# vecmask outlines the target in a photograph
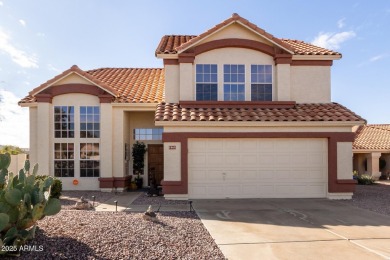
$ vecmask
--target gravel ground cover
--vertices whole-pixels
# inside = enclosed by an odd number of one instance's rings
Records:
[[[372,211],[390,216],[390,183],[386,185],[384,184],[362,185],[356,185],[356,189],[354,194],[352,200],[346,201],[344,202],[354,206]]]
[[[36,238],[28,243],[29,246],[35,246],[36,251],[23,251],[19,259],[125,259],[224,259],[223,255],[197,216],[195,212],[167,212],[159,213],[157,222],[145,221],[142,213],[81,211],[65,210],[54,216],[46,217],[39,222],[39,228],[36,233]]]
[[[115,196],[115,193],[110,192],[90,191],[62,191],[62,194],[60,198],[61,203],[62,207],[62,210],[67,210],[72,209],[77,201],[82,197],[83,197],[88,200],[89,200],[92,204],[93,200],[92,196],[95,196],[95,201],[94,205],[96,206],[105,201],[106,201]]]

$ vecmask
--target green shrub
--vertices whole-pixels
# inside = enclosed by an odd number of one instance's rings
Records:
[[[358,175],[357,178],[358,184],[363,185],[370,185],[374,183],[375,181],[372,177],[372,176],[365,174],[361,174],[363,175]]]
[[[53,183],[51,187],[51,191],[50,198],[55,198],[59,199],[61,195],[62,189],[62,184],[61,180],[57,179],[58,178],[53,178]],[[47,175],[36,175],[35,178],[35,184],[38,185],[38,186],[48,178],[51,177]]]
[[[30,164],[28,160],[25,161],[24,168],[20,170],[17,175],[7,171],[11,161],[11,155],[7,153],[5,154],[0,154],[0,247],[0,255],[19,255],[20,249],[28,240],[34,239],[37,221],[47,216],[54,215],[58,213],[61,209],[61,205],[59,199],[54,198],[50,198],[50,191],[54,180],[52,177],[48,177],[37,185],[35,178],[38,168],[36,164],[30,174]]]

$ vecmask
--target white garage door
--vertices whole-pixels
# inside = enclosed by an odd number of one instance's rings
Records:
[[[188,156],[189,198],[315,198],[326,197],[327,189],[327,139],[248,139],[189,139]]]

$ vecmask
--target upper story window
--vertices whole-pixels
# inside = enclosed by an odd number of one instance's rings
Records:
[[[244,101],[245,99],[245,65],[231,64],[225,64],[224,67],[224,100],[227,101]]]
[[[99,138],[100,136],[100,110],[99,106],[80,106],[80,138]]]
[[[138,129],[134,129],[134,140],[162,140],[162,135],[163,129],[161,128],[136,128]]]
[[[196,64],[196,101],[216,101],[218,97],[217,92],[218,94],[217,64]]]
[[[251,65],[251,100],[254,101],[272,101],[272,66],[270,65]]]
[[[74,107],[72,106],[55,106],[54,109],[54,122],[55,138],[74,138]]]

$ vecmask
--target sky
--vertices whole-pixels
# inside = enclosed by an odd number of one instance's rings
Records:
[[[0,145],[10,144],[25,148],[29,147],[29,135],[28,108],[20,108],[17,104],[29,91],[71,67],[74,63],[84,70],[106,67],[162,67],[162,60],[156,58],[154,53],[162,36],[168,34],[183,34],[198,35],[236,13],[277,37],[301,40],[340,52],[343,56],[341,60],[334,61],[332,68],[332,101],[342,104],[367,120],[369,124],[390,123],[389,113],[390,95],[390,1],[386,0],[369,1],[337,0],[320,1],[316,0],[275,0],[271,1],[255,0],[198,0],[194,1],[156,0],[129,1],[109,0],[0,0]]]

